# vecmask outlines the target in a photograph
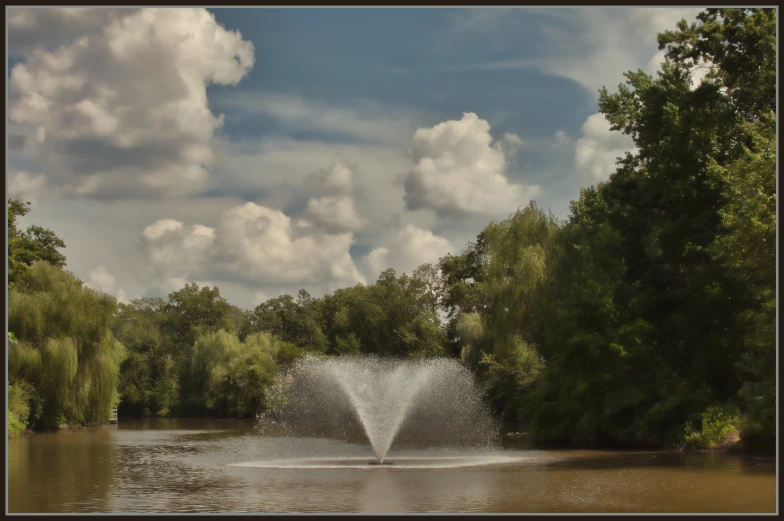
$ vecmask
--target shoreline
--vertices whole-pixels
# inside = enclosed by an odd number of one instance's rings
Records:
[[[532,433],[528,432],[509,431],[500,435],[502,442],[525,442],[529,444],[531,449],[542,450],[588,450],[672,452],[695,453],[724,453],[734,455],[752,455],[775,456],[776,450],[775,445],[771,447],[744,447],[742,439],[711,449],[670,448],[659,446],[624,444],[605,444],[599,445],[577,444],[550,442],[537,442]],[[54,433],[59,431],[77,430],[102,426],[116,425],[125,421],[158,420],[229,421],[238,421],[243,422],[254,421],[255,418],[181,416],[177,417],[140,416],[142,417],[118,417],[119,423],[98,423],[82,426],[74,426],[70,425],[39,431],[27,428],[16,436],[8,436],[8,440],[14,439],[27,435]],[[517,422],[509,422],[513,424]]]

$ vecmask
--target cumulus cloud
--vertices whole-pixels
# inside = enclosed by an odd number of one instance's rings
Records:
[[[318,194],[323,197],[314,196],[309,198],[303,215],[305,219],[300,225],[307,227],[314,225],[333,232],[358,230],[364,226],[365,220],[358,213],[355,202],[356,191],[353,182],[354,173],[349,165],[339,158],[335,158],[331,169],[311,177],[309,184],[314,185]]]
[[[355,230],[360,228],[363,222],[356,212],[353,199],[346,196],[327,196],[329,197],[313,198],[309,199],[305,213],[306,218],[321,224],[331,229],[336,229]]]
[[[228,281],[245,284],[248,289],[297,285],[325,287],[331,289],[366,281],[354,264],[349,251],[353,238],[352,233],[298,235],[289,217],[282,212],[249,202],[225,212],[215,228],[199,225],[186,225],[179,221],[168,219],[159,220],[144,229],[139,243],[157,277],[158,285],[163,288],[180,287],[188,280]]]
[[[36,129],[43,169],[52,184],[61,185],[71,195],[102,198],[196,194],[209,186],[209,170],[214,158],[212,139],[223,118],[212,113],[207,103],[206,88],[208,84],[236,85],[248,72],[254,63],[254,47],[237,32],[227,30],[216,23],[214,16],[204,9],[175,9],[108,10],[55,11],[45,14],[28,10],[12,11],[17,20],[12,23],[11,42],[16,34],[37,34],[46,40],[48,32],[72,39],[52,50],[39,45],[24,51],[24,60],[11,69],[9,85],[9,117],[13,121]]]
[[[596,184],[607,180],[616,169],[617,158],[624,157],[627,151],[634,153],[636,149],[635,145],[631,137],[618,131],[611,131],[609,123],[601,112],[590,116],[582,126],[581,131],[582,136],[578,139],[575,145],[575,171],[580,182],[590,184]]]
[[[27,8],[15,7],[8,9],[8,40],[10,52],[21,52],[38,47],[47,47],[60,44],[74,38],[98,34],[110,23],[139,10],[138,8]]]
[[[85,283],[85,285],[92,288],[114,296],[121,302],[127,302],[124,290],[118,287],[114,277],[104,266],[100,266],[94,270],[90,271],[88,279]]]
[[[432,209],[440,216],[464,214],[486,214],[491,215],[508,212],[526,204],[542,191],[539,186],[511,184],[506,176],[508,163],[506,150],[501,142],[493,142],[489,123],[473,113],[464,113],[462,119],[443,122],[431,128],[419,128],[414,135],[412,153],[415,166],[404,176],[405,199],[408,210]],[[505,140],[518,145],[514,138]]]
[[[401,230],[388,241],[386,245],[374,249],[362,259],[369,280],[375,280],[382,271],[388,268],[393,268],[399,273],[404,272],[410,274],[420,265],[426,263],[436,263],[442,257],[453,250],[452,244],[445,238],[435,235],[429,230],[422,229],[412,224],[408,224],[405,228]]]

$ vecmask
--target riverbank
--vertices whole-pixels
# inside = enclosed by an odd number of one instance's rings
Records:
[[[84,429],[94,427],[112,425],[108,422],[106,423],[93,423],[85,425],[64,425],[41,430],[35,430],[28,428],[12,431],[9,429],[8,439],[14,439],[21,436],[56,432],[63,431]]]

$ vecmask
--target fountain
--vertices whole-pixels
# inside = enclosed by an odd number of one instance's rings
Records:
[[[369,442],[376,457],[375,465],[390,465],[386,458],[393,443],[408,447],[440,447],[444,448],[491,447],[497,440],[498,427],[487,410],[471,373],[455,360],[443,359],[404,360],[352,356],[326,359],[308,357],[297,362],[269,397],[270,411],[260,419],[259,428],[263,431],[272,426],[289,437],[308,437],[356,440],[364,438]]]

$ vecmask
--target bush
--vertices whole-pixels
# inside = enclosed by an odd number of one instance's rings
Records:
[[[20,381],[8,386],[8,431],[10,437],[15,437],[22,433],[26,428],[30,412],[30,401],[32,393],[32,387],[24,381]]]
[[[741,423],[739,411],[736,407],[727,405],[720,405],[710,407],[700,415],[699,420],[700,426],[697,430],[691,423],[687,424],[684,440],[685,447],[694,449],[711,450],[725,447],[730,443],[739,439],[738,433]]]

